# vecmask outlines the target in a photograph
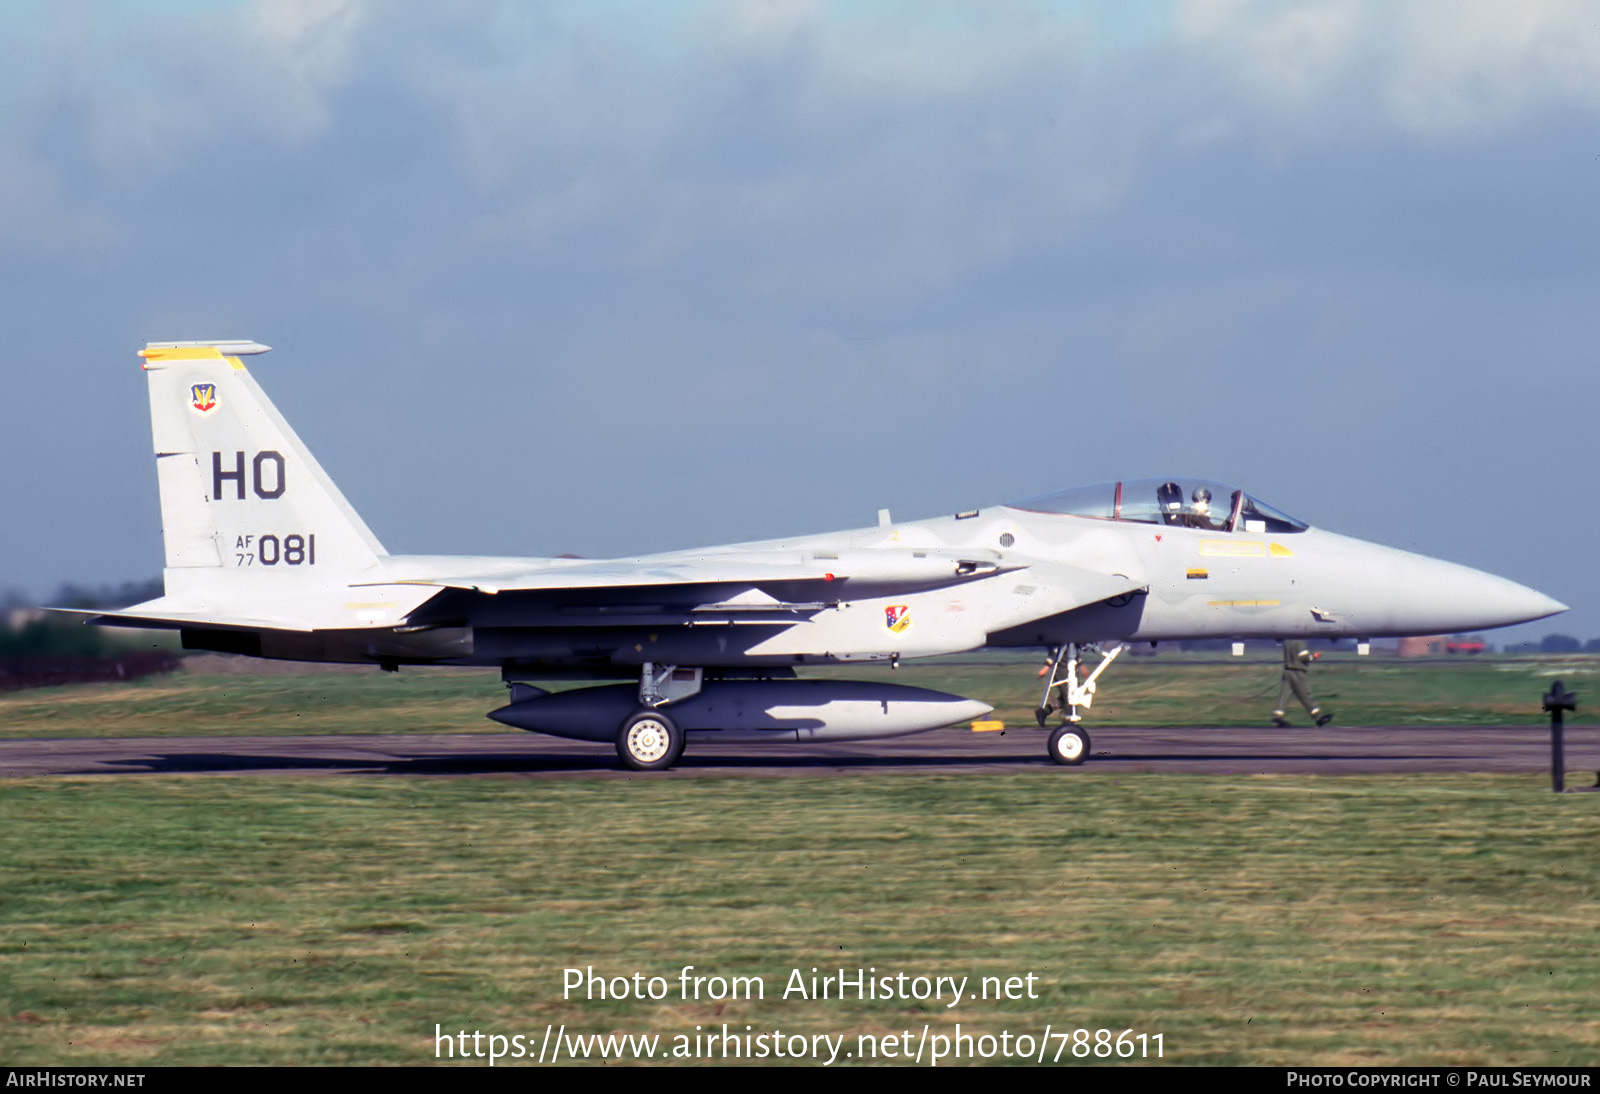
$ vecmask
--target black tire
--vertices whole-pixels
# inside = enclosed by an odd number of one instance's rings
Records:
[[[1047,749],[1050,759],[1057,764],[1068,766],[1080,766],[1089,758],[1092,746],[1088,733],[1076,724],[1068,723],[1057,727],[1050,735]]]
[[[685,744],[684,732],[671,717],[658,710],[641,710],[623,721],[619,728],[616,740],[616,747],[619,759],[626,769],[641,771],[666,770],[674,765],[681,757]]]

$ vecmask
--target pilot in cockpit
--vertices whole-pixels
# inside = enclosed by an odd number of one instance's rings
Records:
[[[1220,526],[1212,515],[1210,505],[1212,496],[1209,489],[1202,486],[1195,489],[1192,495],[1192,503],[1186,516],[1185,523],[1191,527],[1207,530],[1217,530]]]

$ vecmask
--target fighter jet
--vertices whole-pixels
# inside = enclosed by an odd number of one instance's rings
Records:
[[[1490,574],[1315,529],[1235,486],[1181,477],[1103,483],[923,520],[894,521],[885,510],[871,528],[609,560],[389,555],[259,387],[242,360],[270,348],[251,341],[151,342],[140,354],[147,374],[165,550],[164,596],[120,611],[92,613],[90,623],[179,630],[184,647],[266,658],[379,665],[498,666],[511,700],[488,717],[525,730],[613,745],[624,767],[661,770],[676,763],[688,742],[835,741],[889,737],[981,718],[992,709],[980,701],[906,685],[798,678],[804,666],[902,660],[999,646],[1047,650],[1049,666],[1037,716],[1051,761],[1076,766],[1091,755],[1082,721],[1106,668],[1129,643],[1208,638],[1367,638],[1478,631],[1547,617],[1566,608],[1543,594]],[[551,693],[540,683],[625,680]]]

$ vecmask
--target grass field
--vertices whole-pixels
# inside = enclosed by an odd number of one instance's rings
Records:
[[[1162,1035],[1163,1062],[1185,1064],[1593,1064],[1599,1054],[1600,795],[1550,796],[1543,776],[1161,778],[1084,772],[962,777],[897,774],[846,779],[582,780],[487,778],[55,778],[0,781],[0,1060],[8,1064],[434,1063],[434,1029],[519,1035],[536,1047],[548,1025],[584,1033],[696,1035],[697,1029],[842,1035],[853,1053],[862,1034],[1030,1034],[1084,1028]],[[172,676],[128,685],[11,693],[0,699],[0,727],[8,737],[495,730],[481,715],[504,694],[490,673]],[[1584,695],[1594,660],[1422,664],[1355,659],[1320,662],[1312,682],[1343,724],[1531,723],[1554,676]],[[1090,724],[1257,723],[1277,692],[1273,663],[1164,658],[1118,663]],[[1037,999],[938,1002],[780,998],[791,969],[1037,979]],[[1032,717],[1031,665],[906,665],[892,679],[981,696],[1017,721]],[[562,999],[562,970],[592,966],[606,976],[660,975],[672,988],[662,1001]],[[700,973],[763,977],[764,1000],[679,999],[683,965]]]
[[[584,1033],[694,1033],[695,1026],[831,1035],[913,1031],[1042,1034],[1046,1025],[1161,1034],[1166,1064],[1593,1064],[1600,1053],[1600,863],[1596,796],[1551,797],[1538,778],[1052,778],[1050,772],[1018,776],[596,782],[499,779],[52,779],[8,782],[0,799],[0,1058],[9,1064],[432,1063],[435,1028],[540,1037],[547,1023]],[[779,999],[791,968],[1037,978],[1037,1000],[961,1003]],[[591,966],[607,975],[662,975],[674,990],[663,1002],[562,1000],[562,969]],[[765,1000],[718,1003],[676,997],[683,964],[704,974],[763,976]]]
[[[499,732],[501,727],[484,719],[485,712],[504,703],[506,694],[494,671],[422,670],[257,675],[180,673],[133,682],[0,693],[0,738],[37,737],[299,734],[382,732]],[[1600,658],[1504,659],[1495,661],[1417,662],[1338,655],[1319,661],[1310,677],[1317,697],[1344,725],[1531,724],[1542,720],[1538,698],[1558,676],[1584,700],[1585,684],[1595,677]],[[1277,696],[1279,662],[1261,659],[1203,658],[1165,653],[1155,658],[1125,657],[1107,670],[1087,725],[1262,725]],[[1007,723],[1031,725],[1041,686],[1032,663],[954,659],[950,662],[907,662],[900,670],[863,666],[808,670],[810,676],[884,680],[934,688],[985,699]],[[1582,702],[1578,721],[1588,719]]]

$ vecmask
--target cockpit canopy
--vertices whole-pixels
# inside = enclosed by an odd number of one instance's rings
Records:
[[[1009,507],[1029,511],[1123,521],[1195,528],[1209,531],[1284,534],[1304,531],[1309,526],[1230,485],[1208,480],[1179,478],[1167,479],[1152,478],[1090,485],[1008,503]]]

